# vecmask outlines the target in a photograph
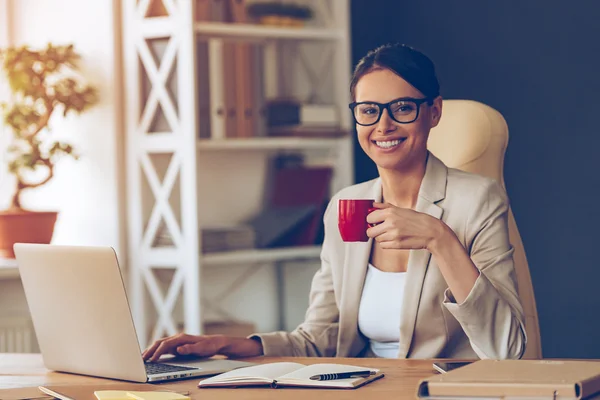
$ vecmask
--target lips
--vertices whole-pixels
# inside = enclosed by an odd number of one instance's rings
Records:
[[[396,147],[406,140],[406,138],[396,138],[396,139],[374,140],[372,140],[372,144],[373,142],[378,148],[385,149],[391,149]]]

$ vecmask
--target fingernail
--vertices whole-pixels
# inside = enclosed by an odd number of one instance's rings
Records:
[[[186,347],[185,346],[181,346],[177,348],[177,352],[180,354],[188,354],[188,351]]]

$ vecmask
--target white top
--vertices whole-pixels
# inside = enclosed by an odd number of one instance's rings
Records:
[[[400,321],[406,276],[406,272],[383,272],[369,263],[360,303],[358,317],[358,328],[370,341],[370,348],[376,356],[387,358],[397,358],[400,335]]]

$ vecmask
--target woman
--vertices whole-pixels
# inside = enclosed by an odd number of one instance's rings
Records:
[[[324,215],[325,237],[321,256],[322,265],[312,281],[309,307],[304,321],[294,332],[278,332],[254,335],[250,338],[232,338],[221,336],[196,336],[181,334],[159,340],[143,353],[145,359],[155,360],[164,353],[181,354],[244,356],[329,356],[352,357],[369,356],[410,358],[520,358],[525,349],[524,313],[516,290],[516,279],[507,227],[508,202],[501,185],[490,179],[448,168],[428,151],[426,145],[430,129],[438,124],[443,109],[433,62],[423,54],[405,45],[385,45],[368,53],[356,66],[351,84],[352,110],[361,147],[377,166],[380,178],[343,189],[332,198]],[[343,243],[337,228],[337,202],[343,198],[375,198],[375,209],[366,219],[372,226],[366,233],[372,240],[366,243]]]

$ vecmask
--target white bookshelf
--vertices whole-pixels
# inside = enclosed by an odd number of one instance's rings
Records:
[[[298,40],[340,40],[344,38],[345,31],[340,29],[316,28],[295,28],[269,27],[257,25],[245,24],[237,24],[233,25],[228,23],[203,22],[194,24],[194,31],[199,35],[209,37],[240,39],[248,40],[251,39],[275,39]]]
[[[223,43],[230,41],[254,42],[264,48],[263,73],[264,97],[276,97],[291,87],[320,91],[340,111],[340,129],[350,132],[351,128],[347,105],[351,66],[349,35],[349,0],[303,0],[313,6],[316,16],[310,27],[286,28],[246,24],[195,21],[195,0],[162,0],[168,15],[145,18],[153,1],[124,0],[123,5],[124,58],[126,91],[127,179],[129,280],[131,306],[140,342],[144,346],[155,335],[173,334],[176,297],[182,294],[184,330],[192,334],[202,334],[203,316],[203,288],[211,283],[203,280],[203,268],[269,264],[276,266],[278,280],[284,263],[302,261],[319,262],[320,245],[201,254],[199,232],[203,224],[247,215],[257,208],[258,176],[265,173],[260,167],[272,153],[301,152],[308,157],[328,157],[327,163],[334,169],[330,193],[353,183],[352,136],[326,138],[304,137],[265,137],[229,138],[222,120],[215,111],[224,98],[223,87],[224,77],[222,55]],[[210,117],[198,114],[201,73],[207,73],[210,87]],[[154,269],[171,269],[174,277],[166,293],[160,292],[153,274]],[[224,185],[239,186],[251,191],[234,206],[234,212],[227,212],[233,195]],[[165,226],[172,235],[173,247],[155,247],[154,240],[160,228]],[[199,43],[208,43],[208,66],[205,71],[198,59]],[[210,118],[210,137],[200,139],[202,118]],[[293,61],[294,69],[288,70],[289,52],[295,49],[298,59]],[[152,330],[149,316],[151,307],[157,313],[157,322]],[[159,112],[167,124],[152,127]],[[163,40],[164,45],[159,53],[150,43]],[[220,192],[226,193],[224,199],[217,198]],[[304,81],[298,83],[293,80],[302,76]]]
[[[244,139],[223,139],[219,140],[211,139],[201,139],[197,141],[197,148],[199,151],[220,150],[278,150],[327,149],[334,148],[343,144],[346,139],[327,139],[305,138],[289,137],[291,138],[261,137],[256,138]]]
[[[303,246],[287,247],[268,249],[260,249],[240,250],[224,252],[213,252],[204,254],[200,254],[200,260],[203,266],[209,267],[218,266],[228,266],[244,264],[270,263],[281,262],[309,260],[315,260],[320,258],[321,246],[313,245],[315,246]],[[176,261],[180,259],[180,254],[177,249],[169,248],[156,248],[149,252],[142,261],[160,268],[166,268],[171,265]],[[16,263],[14,267],[5,267],[0,265],[0,273],[3,269],[7,271],[16,270]]]
[[[225,38],[249,40],[275,39],[298,40],[339,40],[344,39],[345,31],[341,29],[321,28],[295,28],[273,27],[262,26],[253,24],[237,24],[213,22],[198,22],[193,25],[194,33],[200,36],[215,38]],[[154,17],[145,20],[140,26],[141,32],[146,38],[161,38],[170,36],[174,27],[172,18],[168,17]]]
[[[245,250],[226,252],[204,254],[201,258],[202,262],[207,266],[224,266],[245,263],[251,264],[256,263],[268,263],[319,259],[322,246],[299,246],[294,247],[271,249],[263,249]]]

